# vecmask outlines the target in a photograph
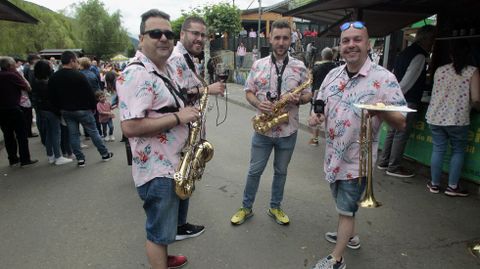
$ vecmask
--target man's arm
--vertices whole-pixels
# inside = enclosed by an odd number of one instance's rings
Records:
[[[378,112],[378,116],[394,129],[401,131],[405,130],[406,126],[406,117],[401,113],[399,112],[383,111],[379,113]]]
[[[399,83],[402,91],[404,95],[411,89],[419,77],[425,64],[425,56],[421,54],[419,54],[413,58],[410,63],[407,69],[405,74],[402,79]]]

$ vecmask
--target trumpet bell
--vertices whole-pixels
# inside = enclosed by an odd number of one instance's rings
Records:
[[[365,198],[359,202],[360,207],[365,208],[376,208],[381,206],[383,204],[380,202],[376,201],[374,197],[367,197]]]

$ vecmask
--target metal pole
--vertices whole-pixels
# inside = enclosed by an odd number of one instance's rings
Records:
[[[383,67],[387,68],[388,66],[388,64],[390,48],[391,35],[388,35],[385,40],[383,55]]]
[[[258,22],[257,37],[257,49],[261,50],[260,49],[260,37],[261,21],[261,16],[262,10],[261,12],[262,7],[261,4],[261,0],[258,0],[259,4],[258,14],[259,16]]]

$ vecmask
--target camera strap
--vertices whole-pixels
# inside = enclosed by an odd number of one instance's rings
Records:
[[[289,57],[287,54],[283,62],[283,65],[280,71],[277,65],[275,57],[274,56],[272,52],[271,57],[272,63],[274,64],[277,77],[277,100],[281,99],[280,98],[281,93],[282,77],[286,67],[289,61]]]

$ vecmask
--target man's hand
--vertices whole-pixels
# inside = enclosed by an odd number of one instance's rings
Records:
[[[208,88],[208,94],[213,95],[217,95],[224,96],[225,87],[225,83],[219,81],[219,82],[214,83],[209,85]]]
[[[287,93],[286,96],[288,98],[288,102],[295,105],[299,105],[300,104],[300,100],[301,94],[299,93],[293,94],[295,93]]]
[[[196,107],[192,107],[190,106],[188,107],[180,108],[179,112],[177,114],[180,120],[180,123],[183,124],[195,121],[199,119],[200,117],[200,112]]]
[[[274,107],[274,104],[272,102],[265,100],[266,101],[259,102],[256,104],[256,108],[260,110],[261,112],[266,113],[271,113]]]
[[[322,114],[317,114],[313,112],[312,111],[308,119],[308,125],[311,127],[317,126],[325,121],[325,116]]]

